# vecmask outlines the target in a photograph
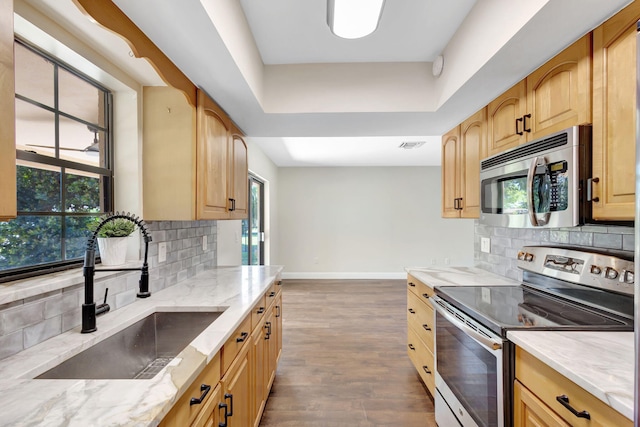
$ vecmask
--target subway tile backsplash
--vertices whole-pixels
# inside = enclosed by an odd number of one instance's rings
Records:
[[[523,229],[496,227],[479,224],[477,219],[475,225],[474,254],[475,264],[480,268],[517,280],[522,280],[522,273],[517,267],[516,256],[521,247],[527,245],[563,245],[584,246],[605,249],[612,249],[633,251],[635,244],[634,228],[621,226],[587,225],[579,227],[552,229]],[[483,237],[491,239],[490,253],[483,253],[480,249],[480,242]]]
[[[150,289],[152,293],[174,285],[216,265],[217,230],[215,221],[148,221],[148,229],[152,236],[148,256],[150,280]],[[84,297],[84,286],[82,282],[66,288],[0,306],[0,360],[80,325],[81,321],[81,307]],[[94,294],[97,302],[102,302],[106,287],[109,288],[107,301],[113,311],[135,302],[138,289],[139,272],[127,272],[100,279],[100,272],[95,275]],[[167,243],[166,261],[158,263],[158,245],[163,242]],[[207,249],[203,250],[202,240],[206,235]],[[144,244],[141,237],[141,253],[144,253]]]

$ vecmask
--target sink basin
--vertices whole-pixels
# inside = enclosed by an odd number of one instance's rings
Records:
[[[174,358],[196,337],[223,313],[217,312],[156,312],[65,361],[37,377],[39,379],[151,379]]]

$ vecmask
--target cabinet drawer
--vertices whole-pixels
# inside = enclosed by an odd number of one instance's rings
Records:
[[[267,310],[267,305],[265,296],[263,295],[258,301],[255,305],[252,310],[251,317],[251,331],[259,324]]]
[[[411,292],[407,292],[407,314],[409,327],[414,329],[414,331],[433,353],[434,347],[434,333],[433,329],[434,323],[434,312],[429,302],[424,302],[419,299],[420,298]]]
[[[545,404],[572,426],[577,427],[632,427],[633,422],[553,369],[517,346],[516,351],[516,378]],[[589,411],[590,419],[576,417],[570,410],[561,404],[556,398],[563,395],[567,396],[571,407],[579,411]]]
[[[433,354],[421,340],[412,328],[408,328],[408,347],[407,351],[412,362],[432,396],[434,395],[435,387],[435,367]]]
[[[163,427],[179,427],[189,425],[194,421],[201,411],[208,403],[221,377],[221,373],[220,369],[221,363],[220,352],[208,363],[204,370],[189,387],[164,419],[160,425]],[[203,394],[203,387],[210,387],[209,391],[203,400],[200,404],[190,405],[191,398],[200,398]]]
[[[248,315],[225,343],[222,350],[222,371],[223,375],[228,369],[243,346],[250,341],[251,329],[251,320],[252,316]]]
[[[407,281],[408,289],[415,294],[421,298],[427,300],[436,293],[433,289],[409,274]]]
[[[268,289],[265,294],[266,304],[266,308],[270,308],[275,301],[279,291],[281,290],[281,287],[276,285],[276,282],[273,282]]]

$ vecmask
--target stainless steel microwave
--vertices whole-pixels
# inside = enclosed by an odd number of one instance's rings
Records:
[[[590,221],[591,215],[591,180],[591,125],[575,126],[482,160],[480,176],[481,186],[481,200],[480,223],[495,226],[518,228],[548,227],[547,228],[576,226]]]

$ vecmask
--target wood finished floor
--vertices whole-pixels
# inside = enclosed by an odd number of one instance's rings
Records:
[[[436,427],[433,404],[412,365],[406,351],[407,318],[406,313],[406,282],[401,280],[354,280],[350,281],[328,280],[285,280],[283,287],[283,351],[276,378],[261,421],[260,427],[374,427],[384,426],[407,427]]]

